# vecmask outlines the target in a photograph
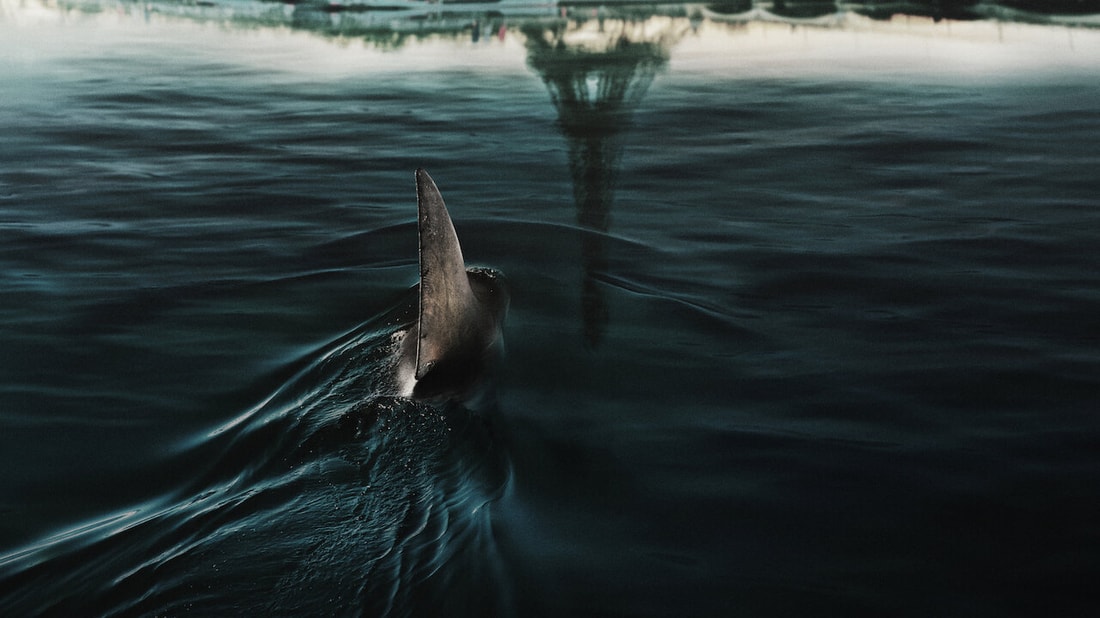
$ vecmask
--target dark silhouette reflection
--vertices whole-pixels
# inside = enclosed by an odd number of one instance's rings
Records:
[[[793,18],[812,18],[835,13],[837,10],[836,2],[832,0],[773,0],[771,7],[771,11],[776,15]]]
[[[579,226],[585,230],[582,240],[583,281],[581,295],[584,336],[587,346],[598,347],[608,320],[608,308],[596,276],[607,268],[607,255],[604,240],[610,225],[610,215],[623,146],[623,135],[631,125],[633,113],[659,70],[667,64],[670,48],[690,27],[685,20],[670,20],[667,25],[655,28],[652,21],[601,18],[595,22],[562,20],[548,27],[532,24],[523,27],[528,64],[545,82],[558,115],[558,124],[568,143],[569,164]]]

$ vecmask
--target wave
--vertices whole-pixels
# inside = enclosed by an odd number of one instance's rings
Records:
[[[475,411],[454,403],[440,406],[393,396],[390,367],[409,307],[402,306],[326,344],[296,375],[259,404],[191,439],[167,465],[191,469],[190,482],[142,503],[67,530],[0,557],[0,606],[18,615],[174,615],[185,611],[208,615],[249,613],[399,616],[439,612],[446,603],[448,615],[498,615],[507,612],[508,589],[492,531],[492,504],[510,484],[509,463],[491,428],[491,407]]]

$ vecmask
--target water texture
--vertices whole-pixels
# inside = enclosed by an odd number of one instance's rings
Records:
[[[1091,615],[1100,563],[1100,274],[1100,64],[1100,35],[1086,19],[963,20],[831,10],[798,14],[697,5],[641,9],[507,5],[500,9],[355,11],[266,3],[4,3],[0,19],[0,615],[467,615],[764,616]],[[437,405],[394,398],[387,382],[395,338],[414,313],[417,260],[413,169],[427,167],[447,199],[468,262],[505,272],[513,297],[494,396],[473,403]]]

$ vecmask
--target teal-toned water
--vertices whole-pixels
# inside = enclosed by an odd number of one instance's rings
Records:
[[[882,10],[681,5],[660,8],[522,5],[443,7],[408,3],[383,11],[269,3],[75,5],[4,0],[0,33],[0,615],[516,615],[520,616],[1091,615],[1100,560],[1100,317],[1100,34],[1089,19],[998,11],[884,16]],[[447,200],[468,261],[505,272],[513,297],[494,397],[474,404],[435,406],[391,397],[384,387],[394,331],[409,320],[417,274],[414,169],[428,168]]]

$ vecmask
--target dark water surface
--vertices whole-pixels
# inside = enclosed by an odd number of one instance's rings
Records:
[[[0,44],[0,615],[216,615],[1087,616],[1096,608],[1100,536],[1100,30],[1055,25],[830,15],[794,25],[694,8],[622,21],[612,9],[538,7],[494,14],[336,13],[278,4],[169,5],[107,4],[79,9],[4,0]],[[415,167],[430,170],[449,204],[468,261],[505,272],[513,294],[495,400],[438,407],[388,396],[392,333],[409,320],[416,280]]]

